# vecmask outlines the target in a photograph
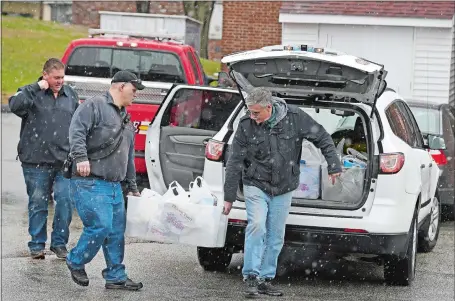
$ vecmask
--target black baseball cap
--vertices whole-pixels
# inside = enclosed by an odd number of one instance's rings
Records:
[[[130,83],[134,86],[139,90],[142,90],[146,87],[141,83],[143,82],[139,79],[137,77],[134,73],[127,71],[122,70],[115,73],[112,79],[111,83],[116,83],[121,82]]]

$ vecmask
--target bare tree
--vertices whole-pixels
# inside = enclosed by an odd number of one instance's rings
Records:
[[[201,33],[201,51],[200,56],[204,58],[208,58],[208,48],[209,32],[210,22],[214,7],[216,1],[183,1],[185,15],[186,15],[199,21],[203,22]]]

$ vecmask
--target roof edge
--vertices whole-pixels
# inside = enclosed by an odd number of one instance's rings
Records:
[[[338,15],[313,14],[284,13],[280,12],[279,19],[279,23],[292,23],[327,24],[338,24],[361,25],[371,25],[394,26],[431,27],[436,28],[451,28],[454,23],[455,16],[451,19],[440,19],[418,18],[385,17],[371,16]]]

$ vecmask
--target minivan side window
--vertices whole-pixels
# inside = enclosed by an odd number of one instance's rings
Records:
[[[162,120],[161,125],[166,126],[182,127],[214,131],[219,131],[242,99],[238,93],[184,88],[177,91],[167,108]]]
[[[399,105],[399,101],[396,101],[390,105],[386,110],[386,115],[389,123],[394,134],[405,142],[412,147],[413,145],[413,141],[412,134],[409,123],[407,123],[406,118],[404,112],[400,109]]]

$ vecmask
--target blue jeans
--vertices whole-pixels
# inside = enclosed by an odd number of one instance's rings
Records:
[[[83,231],[76,246],[69,253],[67,257],[67,263],[74,269],[84,269],[86,263],[90,263],[102,246],[107,267],[102,273],[107,283],[121,282],[126,281],[127,277],[125,271],[125,267],[122,263],[124,258],[124,250],[125,244],[124,235],[126,220],[124,201],[120,182],[111,182],[99,179],[91,178],[71,178],[70,191],[79,215],[83,223],[84,227]]]
[[[30,251],[39,251],[44,250],[47,237],[48,204],[53,186],[54,198],[56,203],[51,236],[51,247],[61,247],[67,245],[69,237],[69,228],[72,218],[73,207],[69,193],[69,180],[63,177],[61,172],[53,168],[39,167],[23,167],[23,173],[29,198],[28,206],[29,226],[28,230],[32,240],[28,244]]]
[[[275,278],[278,258],[284,243],[285,227],[291,204],[292,198],[292,192],[277,196],[270,196],[258,188],[251,186],[244,186],[244,192],[247,215],[247,224],[245,236],[244,263],[242,273],[244,278],[250,276],[255,276],[262,280]]]

